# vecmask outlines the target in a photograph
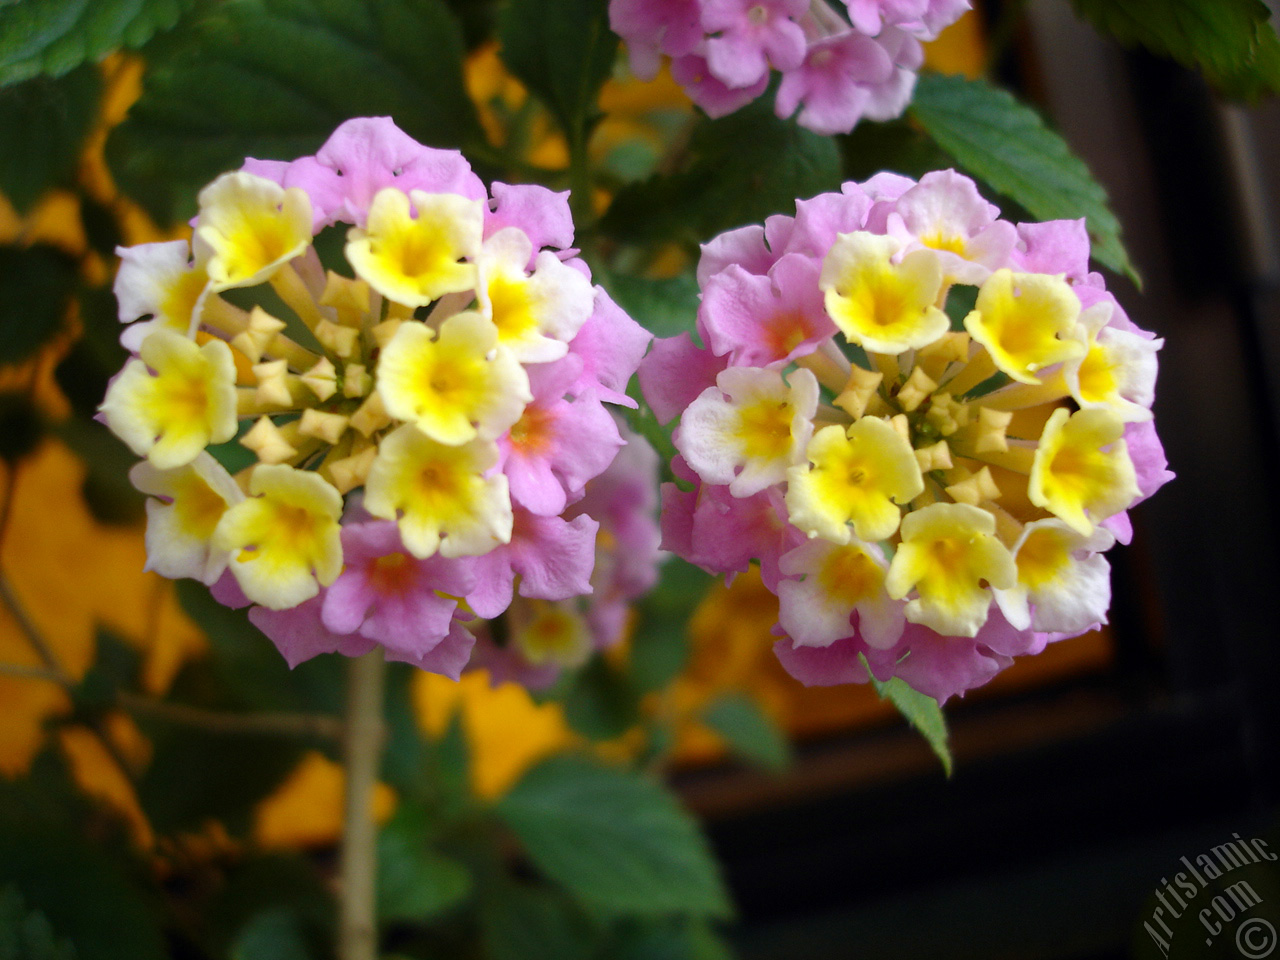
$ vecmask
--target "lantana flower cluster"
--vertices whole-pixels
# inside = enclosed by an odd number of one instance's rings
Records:
[[[796,114],[798,123],[823,135],[850,132],[860,119],[887,120],[900,116],[910,100],[923,58],[922,41],[932,40],[971,6],[966,0],[648,0],[610,0],[610,27],[626,41],[632,70],[642,80],[655,77],[665,57],[670,58],[672,76],[704,111],[714,118],[734,112],[766,92],[775,69],[781,76],[775,99],[775,112],[784,119]]]
[[[829,684],[895,677],[940,700],[986,682],[1017,655],[1037,653],[1051,640],[1078,635],[1106,621],[1111,594],[1106,550],[1133,535],[1127,512],[1170,478],[1151,414],[1161,341],[1133,324],[1089,264],[1089,242],[1083,221],[1008,223],[961,174],[945,170],[915,181],[888,173],[797,204],[795,213],[721,235],[702,248],[697,345],[688,334],[657,342],[639,372],[645,396],[661,421],[678,416],[676,483],[663,489],[664,546],[716,573],[733,574],[755,559],[780,604],[777,653],[787,670],[807,684]]]
[[[623,392],[651,338],[596,286],[575,251],[567,197],[538,186],[493,185],[491,194],[458,152],[423,147],[383,117],[345,122],[315,155],[288,162],[251,161],[202,190],[192,239],[123,248],[116,286],[125,345],[135,353],[109,388],[100,412],[108,426],[142,458],[130,477],[148,499],[147,564],[165,576],[201,579],[225,604],[253,605],[248,615],[293,664],[326,650],[355,656],[381,645],[389,657],[457,678],[486,622],[501,618],[508,657],[527,667],[556,668],[576,663],[619,634],[627,601],[651,584],[658,554],[656,522],[642,497],[618,504],[610,469],[621,449],[643,443],[625,432],[606,404],[635,406]],[[252,453],[252,464],[232,476],[213,453],[238,446]],[[639,566],[628,578],[608,571],[629,562]],[[327,270],[316,249],[332,249]]]

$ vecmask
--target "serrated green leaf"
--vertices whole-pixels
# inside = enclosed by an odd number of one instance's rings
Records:
[[[669,337],[694,330],[699,306],[699,288],[693,273],[682,273],[673,277],[657,279],[616,274],[605,274],[603,281],[609,293],[629,315],[657,337]]]
[[[1106,192],[1058,133],[1050,129],[1033,109],[984,81],[925,73],[919,79],[910,112],[963,169],[1015,201],[1034,216],[1044,220],[1086,217],[1094,256],[1101,263],[1134,279],[1139,279],[1120,238],[1121,226],[1107,203]]]
[[[953,771],[953,760],[949,747],[949,734],[943,712],[935,699],[913,689],[897,676],[883,682],[876,679],[864,654],[860,656],[873,686],[881,698],[889,700],[908,722],[922,735],[942,764],[947,776],[950,777]]]
[[[564,756],[551,758],[530,770],[496,806],[496,814],[516,833],[539,871],[561,884],[580,902],[608,913],[648,915],[675,913],[723,917],[730,913],[728,897],[706,843],[692,817],[659,784],[635,772],[603,766],[578,757]]]
[[[193,0],[11,0],[0,5],[0,87],[40,75],[61,76],[86,61],[97,61],[121,46],[136,48],[147,42],[156,32],[172,28],[182,15],[193,7]]]
[[[385,921],[421,922],[457,905],[468,896],[472,888],[472,879],[467,867],[433,847],[436,826],[423,806],[416,804],[402,804],[393,818],[380,831],[377,842],[378,870],[377,892],[379,917]]]
[[[607,0],[509,0],[499,15],[498,28],[501,56],[514,75],[550,108],[570,137],[585,135],[594,119],[599,90],[612,71],[619,38],[609,29]]]
[[[28,247],[0,246],[0,365],[21,363],[30,357],[63,328],[71,296],[76,285],[76,267],[74,261],[56,248],[44,244]]]
[[[704,722],[722,737],[731,750],[750,762],[772,772],[782,772],[791,763],[791,751],[786,737],[773,721],[762,712],[754,700],[742,694],[730,693],[716,698],[708,707],[702,718]]]
[[[69,185],[74,179],[83,143],[97,116],[102,83],[98,71],[86,65],[58,79],[39,77],[0,90],[0,130],[6,131],[0,139],[0,192],[6,196],[20,214],[25,212],[50,188]]]
[[[466,93],[462,73],[463,46],[457,21],[441,0],[228,0],[211,6],[209,13],[155,44],[150,53],[143,95],[108,141],[108,160],[121,188],[144,205],[160,222],[170,222],[193,213],[197,190],[224,170],[239,168],[245,157],[286,160],[313,152],[341,122],[352,117],[390,115],[407,134],[433,146],[460,146],[481,136],[474,109]]]
[[[841,158],[835,141],[800,128],[793,121],[777,119],[767,103],[759,101],[727,117],[699,124],[690,140],[685,167],[676,173],[659,175],[620,190],[601,223],[602,231],[621,240],[650,243],[674,240],[698,244],[727,229],[761,221],[775,213],[793,214],[795,200],[839,188],[841,181]]]
[[[1203,70],[1208,80],[1229,96],[1255,99],[1262,94],[1280,91],[1280,41],[1269,22],[1270,10],[1262,0],[1071,0],[1077,14],[1125,44],[1139,44],[1157,54],[1172,58],[1185,65]]]

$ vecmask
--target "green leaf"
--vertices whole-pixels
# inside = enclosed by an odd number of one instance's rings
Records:
[[[423,806],[416,804],[402,804],[391,821],[382,828],[377,840],[378,860],[378,916],[385,921],[422,922],[457,905],[470,894],[472,886],[471,875],[464,865],[433,848],[435,825]]]
[[[705,723],[724,738],[730,748],[745,759],[771,772],[783,772],[791,762],[791,751],[786,737],[773,721],[761,711],[756,701],[742,694],[730,693],[719,697],[711,703],[702,718]]]
[[[0,887],[0,960],[76,960],[76,951],[70,942],[57,937],[47,919],[41,912],[28,910],[20,891],[14,886]]]
[[[308,947],[301,922],[289,909],[275,908],[260,912],[249,922],[236,939],[230,951],[230,960],[311,960],[313,955]]]
[[[69,304],[77,279],[75,262],[58,248],[42,244],[29,247],[0,246],[0,365],[17,364],[29,358],[63,328]]]
[[[508,881],[492,885],[480,908],[481,937],[487,956],[494,960],[585,960],[597,956],[594,941],[596,934],[583,916],[561,895],[544,888]]]
[[[147,42],[156,32],[173,27],[183,13],[193,7],[193,0],[11,0],[0,5],[0,87],[43,74],[61,76],[86,61],[97,61],[121,46],[136,48]]]
[[[596,100],[601,87],[613,69],[618,41],[617,36],[609,29],[607,0],[510,0],[500,14],[498,25],[501,56],[514,75],[550,108],[570,137],[584,136],[596,117]]]
[[[649,692],[666,686],[683,668],[688,659],[689,649],[687,625],[694,610],[713,583],[713,577],[687,561],[673,557],[663,564],[659,584],[637,604],[638,619],[631,645],[631,671],[635,683],[642,692]]]
[[[98,71],[87,65],[59,79],[35,78],[14,86],[0,89],[0,128],[6,132],[0,140],[0,189],[21,215],[51,187],[68,185],[74,181],[83,142],[96,120],[102,83]]]
[[[686,165],[676,173],[659,175],[620,190],[601,223],[602,231],[618,239],[646,244],[674,240],[698,244],[729,228],[760,222],[774,213],[794,214],[794,201],[839,188],[841,181],[841,158],[834,139],[820,136],[774,116],[768,103],[761,100],[729,116],[699,124],[689,142]]]
[[[597,656],[573,678],[572,683],[564,698],[565,717],[573,729],[589,739],[606,740],[621,736],[639,721],[639,693],[626,675],[613,668],[603,657]]]
[[[732,908],[708,847],[693,818],[657,783],[635,772],[603,766],[575,756],[553,757],[530,770],[498,804],[495,811],[520,839],[536,866],[586,906],[612,913],[649,915],[670,913],[726,917]]]
[[[1058,133],[1047,127],[1039,115],[1007,92],[982,81],[927,73],[920,75],[910,112],[963,169],[1023,206],[1030,214],[1044,220],[1086,217],[1095,259],[1109,268],[1139,279],[1120,238],[1121,226],[1108,205],[1106,192]]]
[[[674,277],[655,279],[617,274],[605,274],[603,281],[610,294],[629,315],[657,337],[669,337],[694,330],[699,304],[699,291],[696,279],[692,273],[682,273]]]
[[[227,957],[238,949],[245,953],[273,933],[284,939],[301,931],[312,956],[326,956],[315,947],[332,942],[332,928],[335,911],[332,894],[314,864],[298,854],[274,854],[256,857],[225,867],[216,890],[199,913],[199,928],[193,931],[208,957]]]
[[[61,759],[50,751],[38,758],[27,778],[11,781],[0,777],[0,890],[10,885],[20,890],[30,911],[42,913],[53,931],[74,944],[79,960],[161,960],[168,956],[155,903],[155,894],[137,860],[126,854],[126,845],[100,833],[103,823],[92,807],[79,798]]]
[[[239,168],[245,157],[289,160],[315,151],[341,122],[352,117],[390,115],[407,134],[433,146],[458,146],[482,136],[463,82],[461,33],[456,20],[441,0],[230,0],[212,5],[206,15],[153,45],[142,97],[108,139],[108,160],[122,190],[138,200],[163,223],[192,214],[197,190],[224,170]]]
[[[631,920],[621,925],[608,952],[609,960],[732,960],[732,952],[708,922],[699,918],[663,918],[656,921],[639,922]]]
[[[1270,12],[1263,0],[1071,0],[1078,14],[1125,44],[1139,44],[1157,54],[1173,58],[1184,65],[1201,69],[1209,81],[1230,96],[1254,99],[1263,94],[1280,91],[1280,41],[1269,22]]]
[[[942,764],[947,776],[950,777],[953,771],[953,761],[948,744],[949,736],[944,714],[936,700],[913,689],[897,676],[883,682],[876,679],[864,655],[859,654],[873,686],[882,700],[888,699],[902,715],[925,739]]]

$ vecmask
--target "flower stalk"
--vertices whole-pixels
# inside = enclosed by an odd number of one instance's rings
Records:
[[[386,662],[380,648],[349,661],[347,698],[342,750],[346,784],[340,868],[338,960],[373,960],[377,955],[376,881],[376,826],[372,814],[372,803],[384,742],[382,715]]]

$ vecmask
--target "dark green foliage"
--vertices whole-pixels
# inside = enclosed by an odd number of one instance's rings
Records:
[[[108,142],[108,159],[121,187],[164,223],[191,215],[198,190],[221,172],[239,167],[245,158],[290,159],[314,151],[341,122],[351,117],[389,115],[410,135],[433,146],[458,146],[480,137],[474,110],[464,91],[461,68],[462,38],[457,22],[442,0],[226,0],[152,47],[144,95]]]
[[[136,48],[147,42],[156,32],[172,27],[193,4],[193,0],[12,0],[0,6],[0,87],[42,74],[61,76],[86,61],[97,61],[120,46]]]

